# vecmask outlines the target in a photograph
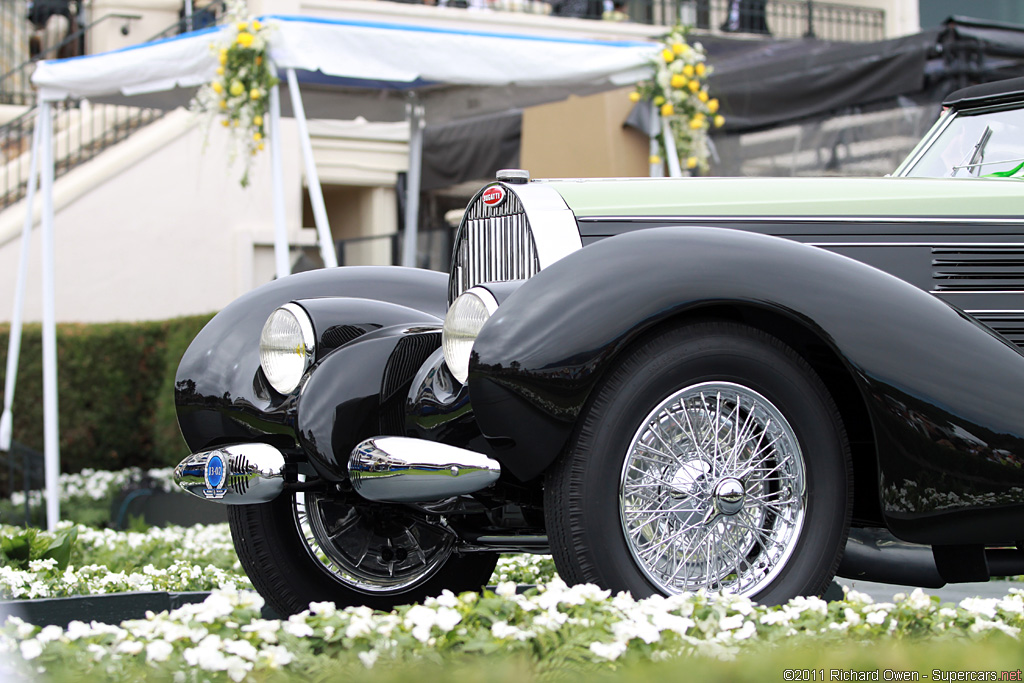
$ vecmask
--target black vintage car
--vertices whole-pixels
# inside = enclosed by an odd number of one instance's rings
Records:
[[[457,235],[450,274],[394,267],[349,267],[293,275],[263,286],[229,305],[198,335],[182,360],[177,377],[178,423],[193,454],[178,467],[177,478],[186,491],[227,504],[237,553],[257,589],[282,614],[304,609],[312,599],[385,608],[443,590],[477,589],[488,580],[500,552],[552,553],[561,577],[645,596],[703,589],[741,594],[769,604],[825,590],[835,574],[929,586],[1024,571],[1024,356],[1024,186],[1015,177],[1023,82],[963,92],[900,171],[957,177],[853,179],[661,179],[529,181],[523,171],[503,172],[472,199]]]

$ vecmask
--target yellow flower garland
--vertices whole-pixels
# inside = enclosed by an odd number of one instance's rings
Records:
[[[241,153],[244,169],[240,182],[243,187],[248,186],[251,163],[254,156],[263,149],[267,133],[265,125],[268,104],[267,95],[278,82],[267,53],[270,28],[255,19],[238,19],[246,13],[244,3],[230,8],[229,14],[233,17],[223,45],[211,45],[219,63],[214,80],[200,88],[190,107],[193,111],[211,118],[220,118],[222,125],[230,131],[236,145],[235,155]]]
[[[663,39],[665,46],[653,61],[654,75],[651,79],[641,82],[629,96],[631,101],[647,100],[659,109],[660,114],[668,121],[674,140],[681,167],[706,172],[709,168],[709,155],[708,133],[710,128],[724,126],[725,118],[717,114],[720,102],[709,95],[707,80],[713,70],[706,62],[706,54],[700,42],[690,45],[687,41],[687,27],[677,27]],[[661,152],[664,157],[664,144],[662,140]]]

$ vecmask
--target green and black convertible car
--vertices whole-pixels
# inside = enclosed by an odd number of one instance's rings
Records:
[[[177,470],[178,483],[195,495],[227,504],[236,549],[257,590],[282,614],[304,609],[312,599],[386,608],[442,591],[478,588],[488,580],[500,552],[552,553],[562,579],[645,595],[704,590],[741,594],[769,604],[825,590],[835,574],[927,586],[1024,572],[1024,278],[1023,79],[956,92],[939,122],[892,178],[762,179],[714,178],[530,181],[525,171],[503,172],[472,199],[459,229],[450,274],[394,267],[339,268],[289,276],[262,287],[226,307],[195,339],[178,368],[177,400],[180,428],[193,454]]]

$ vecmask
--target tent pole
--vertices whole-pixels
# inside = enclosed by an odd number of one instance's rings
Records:
[[[667,163],[670,177],[675,178],[682,177],[682,173],[679,161],[678,153],[675,142],[674,136],[671,130],[669,122],[665,117],[659,117],[660,119],[662,137],[666,151]]]
[[[308,127],[295,70],[290,68],[286,71],[293,112],[297,125],[304,162],[309,195],[322,258],[325,267],[334,267],[338,265],[336,251],[330,229],[321,185],[315,163]]]
[[[653,159],[657,158],[659,152],[658,137],[660,129],[660,115],[656,108],[651,103],[650,114],[650,124],[648,128],[650,141],[649,144],[649,177],[663,177],[663,168],[660,162],[654,163]]]
[[[3,413],[0,417],[0,451],[10,451],[13,434],[13,404],[22,336],[23,313],[33,219],[35,194],[38,178],[38,157],[39,153],[42,109],[40,110],[34,127],[26,199],[26,215],[23,227],[18,271],[9,340],[5,380]]]
[[[279,85],[274,85],[270,91],[270,141],[272,188],[272,199],[274,226],[274,248],[276,275],[279,279],[284,277],[290,273],[288,236],[285,220],[285,214],[283,180],[283,166],[280,130],[280,98]]]
[[[405,230],[401,265],[408,267],[416,267],[418,239],[419,198],[421,181],[424,108],[412,94],[407,110],[410,125],[409,146],[409,168],[407,176],[405,218]]]
[[[52,103],[44,100],[40,103],[41,150],[42,154],[40,188],[42,196],[42,295],[43,311],[42,334],[43,356],[44,447],[45,474],[47,505],[47,530],[54,531],[59,518],[59,472],[60,466],[58,416],[56,328],[55,315],[54,211],[53,200],[54,164],[52,120]]]

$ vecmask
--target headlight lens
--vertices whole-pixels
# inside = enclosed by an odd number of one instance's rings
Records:
[[[453,376],[461,383],[465,383],[468,378],[470,354],[474,343],[481,329],[497,308],[497,303],[489,291],[480,287],[473,287],[462,294],[453,302],[446,315],[442,330],[442,343],[445,360]]]
[[[285,394],[292,392],[298,385],[303,375],[313,361],[315,349],[315,337],[311,321],[305,311],[298,304],[290,303],[275,310],[268,318],[263,328],[260,339],[260,364],[271,386],[280,393]]]

